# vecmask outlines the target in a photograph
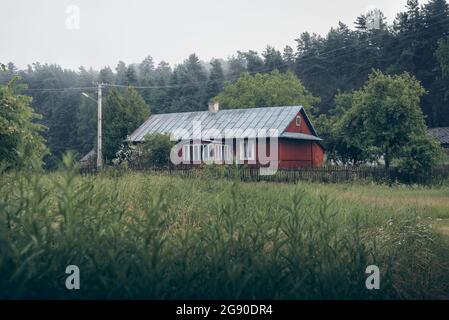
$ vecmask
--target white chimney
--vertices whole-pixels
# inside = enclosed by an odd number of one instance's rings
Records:
[[[208,110],[210,112],[215,113],[219,111],[219,102],[215,102],[211,101],[210,103],[209,101]]]

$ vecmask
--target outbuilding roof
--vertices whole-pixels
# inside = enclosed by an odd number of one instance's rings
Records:
[[[93,149],[89,151],[86,155],[82,157],[80,161],[83,162],[89,161],[95,158],[96,156],[96,151]]]
[[[275,129],[277,132],[277,137],[281,137],[287,127],[298,113],[302,110],[305,113],[302,106],[287,106],[283,107],[272,107],[222,110],[215,112],[206,111],[162,114],[154,114],[134,132],[128,138],[129,141],[136,142],[142,141],[147,134],[157,133],[164,134],[172,134],[177,129],[182,129],[189,133],[189,139],[211,139],[224,137],[226,131],[234,130],[234,138],[252,138],[256,137],[259,129],[266,130]],[[284,136],[285,138],[317,140],[316,133],[306,115],[305,120],[309,125],[314,135],[295,136],[295,137]],[[201,127],[201,133],[194,129],[194,122],[197,130],[199,123]],[[225,137],[229,137],[229,131]]]
[[[436,128],[432,128],[428,130],[429,133],[437,139],[440,143],[441,144],[449,144],[449,127],[438,127]]]

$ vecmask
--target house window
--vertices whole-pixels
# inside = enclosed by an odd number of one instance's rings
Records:
[[[184,144],[182,153],[183,155],[183,162],[187,162],[186,163],[190,162],[191,156],[191,146],[189,145],[185,145]]]
[[[299,127],[301,126],[301,116],[299,115],[297,115],[296,120],[296,126]]]
[[[254,140],[246,140],[242,143],[240,143],[240,159],[243,160],[255,160],[255,145]]]
[[[201,160],[206,161],[228,161],[229,157],[229,145],[213,144],[204,145],[198,144],[191,145],[183,145],[183,162],[189,162],[192,160],[195,162],[200,162]]]
[[[215,149],[213,144],[210,144],[203,146],[203,160],[206,161],[213,161],[214,159],[215,152],[214,148]]]
[[[223,145],[219,144],[221,145],[215,145],[215,160],[218,161],[228,161],[229,159],[229,149],[228,145]]]
[[[193,147],[193,161],[196,162],[200,162],[201,160],[201,153],[202,145],[198,144],[194,144]]]
[[[221,146],[222,154],[222,160],[227,161],[231,160],[230,159],[229,152],[229,146],[227,145],[223,145]]]

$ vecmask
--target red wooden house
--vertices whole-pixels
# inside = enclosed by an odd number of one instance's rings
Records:
[[[153,115],[133,133],[129,136],[128,140],[135,143],[143,141],[146,135],[155,133],[170,134],[178,143],[178,154],[179,158],[176,164],[189,165],[197,165],[203,163],[232,163],[236,161],[253,166],[267,166],[267,161],[276,162],[277,167],[283,169],[290,169],[304,167],[317,167],[323,164],[325,151],[316,132],[303,107],[299,106],[260,108],[220,110],[217,103],[209,105],[209,111],[162,114]],[[271,138],[262,138],[264,132]]]

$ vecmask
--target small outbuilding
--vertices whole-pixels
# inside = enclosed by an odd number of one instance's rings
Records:
[[[431,128],[427,131],[434,137],[435,137],[447,154],[449,154],[449,127],[438,127],[434,128]]]
[[[80,159],[80,163],[82,168],[91,168],[95,167],[96,161],[96,151],[93,149],[92,149],[85,155]]]

